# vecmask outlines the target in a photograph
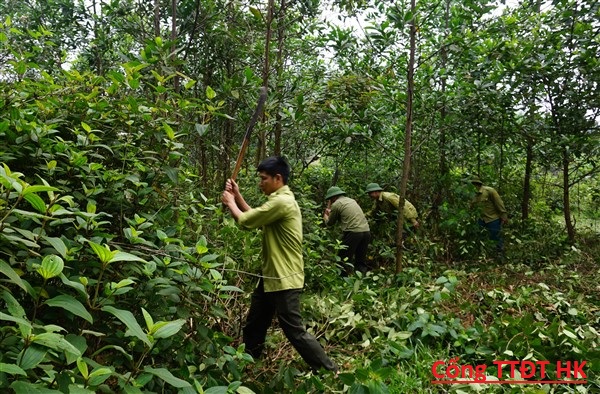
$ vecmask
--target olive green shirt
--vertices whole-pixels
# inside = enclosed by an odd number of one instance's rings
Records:
[[[375,202],[370,212],[369,210],[368,217],[382,211],[386,213],[390,213],[394,210],[398,210],[399,204],[399,195],[394,193],[388,192],[381,192],[379,198],[375,200]],[[416,208],[405,198],[404,205],[403,214],[406,221],[413,222],[418,218],[418,214]]]
[[[507,220],[507,212],[503,202],[497,191],[493,188],[488,186],[482,186],[476,193],[471,203],[471,205],[476,207],[479,211],[481,219],[486,223],[496,220],[500,218]]]
[[[262,253],[263,257],[262,272],[265,292],[271,292],[292,289],[301,289],[304,284],[304,268],[302,250],[302,219],[300,209],[290,188],[286,185],[269,195],[266,203],[259,207],[243,212],[238,219],[239,225],[251,229],[262,227]]]
[[[365,232],[370,231],[367,219],[358,203],[354,199],[344,196],[340,196],[331,206],[331,211],[328,219],[326,222],[327,225],[333,225],[339,222],[341,230],[345,232]]]

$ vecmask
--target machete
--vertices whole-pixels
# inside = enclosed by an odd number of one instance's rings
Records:
[[[267,89],[264,85],[263,87],[261,87],[259,96],[256,108],[252,117],[247,127],[245,134],[236,162],[233,173],[230,178],[235,181],[241,167],[242,162],[244,158],[247,147],[248,147],[252,131],[262,111],[265,102],[267,97]]]

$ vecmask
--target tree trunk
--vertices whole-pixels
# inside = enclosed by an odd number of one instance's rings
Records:
[[[477,156],[476,173],[478,176],[482,176],[481,172],[482,160],[481,154],[482,150],[482,132],[481,128],[479,124],[477,124]]]
[[[270,72],[270,47],[272,32],[272,26],[274,10],[274,0],[269,0],[268,5],[266,25],[266,32],[264,56],[263,70],[262,75],[264,87],[268,88]],[[258,134],[259,146],[257,150],[256,161],[257,164],[267,156],[267,138],[266,131],[263,127]]]
[[[533,161],[534,157],[533,150],[535,142],[533,137],[528,134],[527,130],[523,130],[526,141],[526,156],[525,171],[523,183],[523,194],[521,204],[521,217],[523,225],[526,226],[529,216],[529,204],[532,197],[531,194],[531,178],[533,166]],[[535,103],[534,99],[535,95],[532,93],[529,106],[529,112],[531,124],[534,124],[535,118]],[[535,9],[536,13],[540,13],[541,0],[533,0],[535,3]]]
[[[235,121],[228,118],[224,120],[220,143],[225,149],[218,153],[219,159],[218,165],[222,176],[222,185],[224,186],[226,181],[230,176],[232,172],[230,165],[232,161],[231,158],[236,158],[236,153],[232,150],[239,147],[234,141],[235,135]],[[235,67],[234,64],[234,59],[226,58],[224,62],[225,75],[229,78],[233,77]],[[229,2],[226,10],[227,14],[226,21],[233,27],[235,23],[235,9],[233,3]],[[204,80],[204,86],[211,86],[214,76],[211,70],[207,70]],[[228,113],[235,114],[240,108],[233,102],[229,103]],[[206,29],[205,25],[202,29]]]
[[[441,78],[441,89],[442,105],[440,109],[440,135],[438,147],[440,153],[439,160],[439,176],[437,180],[435,193],[433,197],[431,215],[432,233],[437,235],[440,220],[441,220],[439,208],[447,198],[449,174],[448,165],[446,159],[447,154],[446,143],[446,127],[445,123],[447,114],[446,99],[447,78],[445,74]],[[440,67],[446,70],[447,64],[447,55],[446,44],[447,32],[440,50],[441,63]],[[445,31],[448,31],[449,19],[449,12],[450,0],[447,0],[445,10]]]
[[[171,30],[171,60],[174,65],[174,69],[176,72],[178,68],[177,63],[177,53],[176,51],[177,47],[176,43],[177,35],[177,0],[172,0],[172,15],[171,19],[172,23]],[[174,92],[179,93],[180,87],[180,77],[177,75],[175,75],[173,79]]]
[[[286,0],[281,0],[281,3],[278,15],[277,30],[278,37],[277,38],[277,53],[276,76],[277,74],[276,82],[278,87],[282,87],[282,77],[284,69],[284,56],[285,34],[285,26],[286,6],[287,8]],[[279,109],[280,104],[277,104],[278,107],[276,111],[276,119],[274,133],[274,155],[281,155],[282,122],[281,112]],[[282,89],[278,88],[276,93],[283,97],[284,93]],[[278,100],[278,103],[282,102],[282,100]]]
[[[154,3],[154,33],[155,37],[160,37],[160,0],[155,0]]]
[[[503,175],[504,153],[504,128],[505,126],[504,117],[503,115],[501,126],[500,150],[500,155],[498,169],[498,187],[500,191],[502,189],[503,179]]]
[[[575,239],[575,230],[573,224],[571,220],[570,205],[570,198],[569,175],[569,154],[567,148],[563,148],[563,194],[564,216],[567,232],[568,238],[570,243],[574,243]]]
[[[95,44],[93,51],[94,55],[93,56],[94,62],[92,66],[95,67],[95,70],[98,75],[104,75],[103,59],[103,55],[100,51],[100,46]],[[101,36],[98,19],[100,12],[97,7],[98,5],[95,0],[92,2],[93,18],[94,40],[98,44]]]
[[[414,76],[414,70],[416,43],[416,0],[411,0],[411,7],[412,19],[410,25],[410,49],[407,76],[407,102],[406,106],[407,110],[405,137],[405,151],[403,163],[403,171],[399,191],[399,202],[397,226],[396,249],[396,275],[402,271],[403,249],[403,232],[404,220],[403,209],[405,201],[406,191],[410,170],[411,154],[411,144],[413,117]]]
[[[526,136],[527,143],[526,148],[526,156],[525,171],[523,183],[523,193],[521,205],[521,218],[524,223],[528,220],[529,214],[529,202],[531,198],[531,184],[530,186],[532,172],[533,160],[533,147],[534,145],[532,137]]]

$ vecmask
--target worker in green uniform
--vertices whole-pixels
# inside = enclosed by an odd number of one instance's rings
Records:
[[[346,247],[339,250],[339,256],[341,260],[342,264],[347,261],[354,266],[355,271],[366,273],[368,269],[367,262],[367,252],[371,237],[369,225],[362,209],[358,203],[353,199],[346,196],[344,191],[336,186],[334,186],[328,189],[325,199],[328,201],[328,208],[325,210],[323,218],[325,225],[332,226],[339,222],[342,233],[342,244]],[[342,274],[348,274],[348,271],[342,266]]]
[[[314,371],[325,370],[337,371],[338,367],[326,354],[324,350],[314,336],[307,332],[301,318],[300,305],[300,297],[304,283],[304,267],[302,249],[302,219],[300,209],[291,190],[287,184],[291,168],[283,157],[269,157],[261,162],[257,169],[260,179],[259,187],[268,198],[264,204],[257,208],[250,207],[243,197],[236,182],[231,179],[227,181],[221,200],[229,209],[233,217],[241,227],[249,229],[262,228],[262,276],[252,295],[251,304],[243,331],[243,339],[248,353],[254,357],[260,357],[264,347],[267,331],[275,314],[286,337]]]
[[[503,259],[504,253],[504,248],[502,234],[502,226],[508,223],[507,211],[499,194],[494,188],[488,186],[484,186],[482,180],[477,176],[471,177],[471,184],[475,187],[476,192],[470,204],[471,208],[477,209],[479,217],[478,221],[479,225],[487,230],[490,239],[496,243],[497,258]]]
[[[375,183],[369,183],[366,188],[366,192],[374,202],[372,209],[367,213],[367,217],[372,217],[382,212],[388,214],[395,211],[399,211],[399,195],[395,193],[383,191],[379,184]],[[414,232],[420,225],[418,221],[418,212],[412,203],[405,199],[402,211],[406,224],[411,232]]]

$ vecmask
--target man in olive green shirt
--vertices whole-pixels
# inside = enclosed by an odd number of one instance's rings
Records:
[[[243,339],[248,353],[254,357],[260,357],[264,348],[267,331],[275,314],[285,335],[302,357],[314,371],[322,369],[337,371],[338,367],[327,355],[315,337],[307,332],[302,321],[300,310],[300,296],[304,283],[304,268],[302,252],[302,219],[300,210],[293,193],[287,185],[290,169],[286,161],[280,157],[271,157],[262,161],[258,167],[261,191],[268,196],[268,201],[258,208],[251,208],[240,193],[237,183],[231,179],[227,181],[221,200],[230,210],[233,217],[242,227],[250,229],[262,228],[262,276],[252,295],[251,304],[243,331]]]
[[[366,192],[374,202],[372,209],[367,213],[367,217],[371,217],[380,212],[383,212],[388,214],[394,211],[399,211],[399,195],[391,192],[384,192],[382,188],[376,183],[369,183],[366,188]],[[404,206],[402,211],[406,224],[411,226],[412,230],[419,227],[418,216],[417,210],[412,203],[405,199]]]
[[[488,186],[484,186],[479,177],[476,176],[472,177],[471,182],[476,189],[476,193],[471,202],[471,207],[477,209],[480,217],[478,220],[479,225],[487,229],[490,239],[496,242],[496,248],[499,258],[502,258],[504,252],[502,235],[501,233],[503,225],[508,223],[507,211],[501,198],[497,191],[493,188]]]
[[[371,236],[369,226],[366,218],[360,206],[355,200],[345,196],[345,192],[336,185],[328,189],[325,200],[331,203],[325,211],[323,218],[326,225],[331,226],[339,222],[343,234],[342,243],[346,248],[339,250],[339,256],[343,264],[345,259],[354,266],[355,270],[366,274],[368,269],[367,262],[367,251]],[[347,274],[346,268],[342,266],[342,275]]]

